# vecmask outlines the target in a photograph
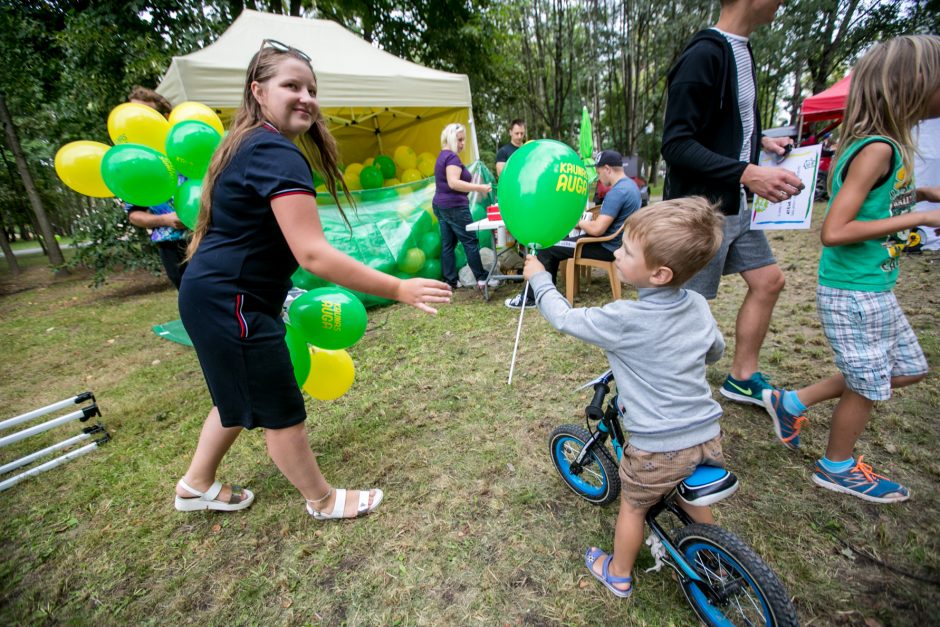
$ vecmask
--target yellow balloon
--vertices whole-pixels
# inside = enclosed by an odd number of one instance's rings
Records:
[[[361,163],[350,163],[344,171],[344,178],[347,179],[347,184],[350,179],[358,179],[359,175],[364,167]]]
[[[355,374],[355,369],[352,359],[345,350],[326,350],[311,346],[310,351],[311,362],[309,375],[302,388],[312,397],[324,401],[337,399],[346,393],[350,388],[353,382]]]
[[[374,157],[370,157],[363,161],[363,166],[366,167],[373,165],[374,161]]]
[[[418,158],[414,150],[407,146],[398,146],[393,153],[393,159],[400,171],[405,171],[409,169],[415,168]]]
[[[355,178],[346,178],[345,180],[347,188],[351,191],[358,191],[363,189],[360,182],[360,181],[357,175]]]
[[[220,118],[211,108],[201,103],[192,101],[188,101],[180,104],[175,107],[170,114],[169,119],[169,123],[171,127],[177,123],[186,120],[197,120],[208,124],[221,134],[224,134],[224,128]]]
[[[115,145],[129,143],[140,144],[154,149],[165,155],[165,141],[170,129],[170,125],[164,117],[155,110],[145,105],[134,103],[123,103],[114,108],[109,114],[107,125],[109,136]]]
[[[105,198],[114,196],[104,182],[101,172],[101,164],[104,154],[109,150],[110,146],[99,142],[84,140],[67,143],[61,147],[55,155],[54,164],[56,172],[62,181],[70,188],[79,193],[93,197]]]
[[[428,160],[432,162],[436,161],[436,155],[429,152],[422,152],[417,156],[417,161]]]
[[[434,175],[434,171],[436,160],[432,158],[433,159],[422,159],[418,161],[417,165],[417,169],[423,177],[430,177]]]
[[[386,187],[391,187],[402,184],[400,183],[402,182],[398,179],[393,177],[393,178],[388,179],[384,182],[383,186]]]
[[[409,183],[421,180],[423,177],[421,172],[417,169],[413,168],[410,168],[405,170],[402,174],[401,179],[403,183]]]

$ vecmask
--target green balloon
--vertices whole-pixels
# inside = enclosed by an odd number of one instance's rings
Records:
[[[101,168],[102,176],[107,187],[118,197],[130,204],[145,207],[155,206],[164,203],[173,196],[178,184],[178,179],[176,171],[168,158],[155,150],[146,146],[128,143],[113,146],[107,151],[102,159]]]
[[[422,267],[418,271],[417,276],[430,279],[440,279],[442,275],[441,262],[437,259],[427,259]]]
[[[209,165],[212,155],[222,139],[221,135],[207,123],[197,120],[184,120],[174,125],[167,134],[165,146],[167,155],[177,171],[187,177],[199,179],[204,177]]]
[[[393,274],[397,268],[396,261],[388,258],[374,258],[366,263],[370,267],[386,274]]]
[[[563,239],[576,224],[585,210],[587,195],[588,174],[577,154],[569,146],[554,140],[535,140],[523,145],[507,163],[500,178],[499,193],[500,212],[508,230],[520,244],[542,248],[551,246]]]
[[[302,387],[309,375],[311,364],[309,349],[307,343],[301,338],[299,333],[291,325],[286,324],[285,342],[286,342],[294,370],[295,379],[299,387]]]
[[[412,247],[404,250],[398,259],[398,269],[403,272],[409,274],[416,274],[424,264],[426,260],[425,254],[420,248]]]
[[[427,259],[439,258],[441,254],[441,241],[440,232],[435,230],[426,232],[422,235],[419,241],[419,248],[424,252]]]
[[[456,268],[459,270],[460,269],[467,265],[467,259],[465,250],[462,243],[458,243],[454,251]]]
[[[395,301],[353,290],[350,290],[360,301],[365,308],[369,308],[382,305],[386,305],[394,303]]]
[[[360,173],[360,183],[363,189],[376,189],[382,187],[384,182],[384,178],[380,169],[372,166],[370,166],[363,169]]]
[[[179,220],[191,230],[195,230],[199,212],[202,192],[202,181],[197,179],[190,179],[183,182],[177,189],[174,195],[174,208]]]
[[[481,248],[484,247],[493,248],[492,231],[482,229],[477,232],[478,241]],[[471,211],[471,217],[473,221],[478,221],[484,219],[486,216],[486,210],[483,204],[479,203],[475,203],[470,207]]]
[[[381,172],[383,179],[389,179],[395,177],[396,171],[396,166],[393,159],[386,155],[378,155],[374,160],[373,167],[377,167]]]
[[[301,267],[299,267],[291,276],[292,285],[295,287],[306,290],[311,290],[326,286],[327,282],[321,278],[307,271]]]
[[[317,347],[329,350],[338,350],[348,348],[354,344],[363,336],[368,322],[365,308],[362,303],[355,295],[340,287],[324,287],[306,292],[292,302],[289,309],[289,316],[292,324],[304,340]]]
[[[412,230],[412,235],[417,239],[434,228],[434,223],[430,213],[418,208],[419,214]]]

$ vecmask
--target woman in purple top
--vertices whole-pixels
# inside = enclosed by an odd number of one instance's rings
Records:
[[[441,235],[441,263],[444,280],[453,288],[458,287],[458,273],[454,253],[458,240],[463,243],[468,263],[477,281],[477,288],[485,286],[487,274],[482,265],[476,234],[467,231],[466,226],[472,222],[468,196],[469,192],[489,193],[492,185],[471,183],[471,176],[457,154],[463,150],[466,142],[466,131],[464,126],[453,122],[445,127],[441,135],[442,150],[437,159],[434,171],[436,188],[432,203],[434,213],[438,218]],[[491,287],[496,286],[494,281]]]

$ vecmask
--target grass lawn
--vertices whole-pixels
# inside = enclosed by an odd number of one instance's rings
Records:
[[[607,367],[601,351],[556,333],[533,311],[527,312],[513,387],[505,385],[518,315],[501,304],[517,287],[503,286],[489,303],[465,290],[435,318],[401,305],[372,311],[367,336],[349,351],[357,365],[357,382],[346,396],[331,404],[308,400],[310,440],[328,478],[338,487],[383,487],[387,498],[376,514],[356,521],[324,524],[307,516],[302,499],[267,458],[262,433],[244,433],[222,464],[219,477],[254,489],[258,502],[242,513],[178,513],[172,507],[173,483],[185,471],[210,402],[194,351],[155,337],[150,326],[177,319],[176,294],[162,276],[121,274],[96,291],[84,275],[57,276],[31,263],[16,281],[0,269],[0,349],[6,360],[0,380],[0,420],[88,390],[94,391],[113,440],[95,452],[2,492],[0,584],[0,621],[4,624],[567,624],[691,625],[695,618],[669,573],[642,573],[653,562],[645,548],[638,562],[636,592],[628,603],[614,598],[585,571],[581,555],[588,544],[610,548],[617,506],[598,508],[574,497],[553,470],[547,450],[548,433],[560,423],[581,423],[590,392],[572,390]],[[881,471],[911,487],[910,502],[883,507],[815,488],[809,479],[813,462],[824,450],[832,404],[811,409],[800,453],[779,446],[764,411],[723,401],[724,454],[744,485],[736,496],[714,507],[720,524],[747,540],[779,573],[805,625],[936,625],[940,603],[940,463],[937,456],[940,379],[934,374],[879,405],[857,451]],[[771,233],[771,242],[789,281],[763,350],[763,369],[778,385],[797,386],[834,372],[831,353],[816,320],[814,294],[819,241],[816,231]],[[905,257],[897,293],[932,365],[940,364],[940,333],[937,328],[939,254]],[[745,290],[739,277],[727,279],[712,308],[730,346],[722,362],[707,371],[712,386],[719,386],[732,358],[735,313]],[[74,423],[0,451],[0,464],[78,432]],[[599,276],[578,298],[578,305],[604,303],[610,294]]]

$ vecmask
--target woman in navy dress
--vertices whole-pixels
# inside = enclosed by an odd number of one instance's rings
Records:
[[[430,313],[437,313],[429,304],[449,302],[451,291],[445,283],[426,279],[403,280],[378,272],[336,250],[326,241],[317,212],[311,167],[293,141],[302,135],[317,149],[313,165],[326,175],[327,188],[336,199],[337,181],[341,182],[336,144],[327,129],[318,108],[316,79],[307,56],[294,48],[267,39],[249,65],[242,102],[229,133],[214,156],[205,180],[201,211],[190,248],[191,259],[179,293],[180,315],[195,347],[214,405],[204,424],[190,467],[177,485],[175,506],[179,511],[212,510],[230,511],[248,507],[255,497],[250,491],[216,482],[216,471],[222,458],[243,429],[263,428],[269,455],[285,476],[305,497],[309,514],[319,519],[355,517],[372,511],[382,500],[382,490],[334,490],[321,473],[306,436],[304,400],[294,378],[280,313],[297,264],[320,277],[360,291],[409,304]]]

